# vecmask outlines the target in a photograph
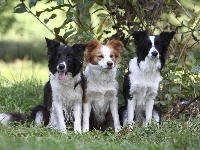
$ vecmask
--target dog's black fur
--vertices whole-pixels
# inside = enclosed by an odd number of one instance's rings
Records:
[[[75,89],[78,85],[81,85],[83,89],[85,80],[81,72],[82,66],[83,66],[83,62],[84,52],[87,45],[85,44],[75,44],[72,46],[64,45],[60,45],[60,42],[54,41],[56,40],[51,40],[45,37],[48,50],[47,52],[48,58],[48,67],[51,74],[53,75],[57,73],[59,68],[60,71],[65,68],[61,65],[63,64],[60,65],[61,62],[65,62],[66,66],[65,75],[68,73],[71,73],[73,78],[74,77],[79,73],[81,73],[81,79],[75,83],[73,88]],[[1,113],[0,116],[1,120],[0,121],[1,123],[3,119],[7,119],[5,115],[7,115],[8,118],[7,123],[14,122],[14,121],[22,123],[26,122],[35,121],[37,112],[41,112],[43,116],[42,123],[45,126],[47,126],[49,122],[50,117],[50,113],[52,106],[52,90],[50,80],[45,84],[44,89],[43,104],[37,106],[33,108],[30,115],[23,114],[19,113]],[[6,118],[1,118],[1,115],[5,117]],[[84,99],[84,95],[83,93],[83,97]]]
[[[121,125],[122,125],[124,121],[128,118],[128,113],[132,117],[134,121],[138,118],[137,120],[144,120],[149,118],[145,116],[145,113],[149,114],[152,113],[146,110],[144,103],[153,99],[154,100],[156,96],[158,88],[155,90],[154,88],[159,85],[159,81],[160,73],[165,63],[166,58],[166,54],[169,45],[175,33],[174,31],[170,32],[163,32],[159,35],[148,35],[146,31],[134,31],[132,34],[134,38],[135,42],[136,50],[136,57],[130,60],[129,66],[127,74],[126,73],[124,77],[123,90],[123,94],[125,102],[125,106],[121,106],[119,109],[119,113]],[[159,107],[155,105],[148,105],[148,108],[152,108],[153,119],[155,117],[159,124],[161,124],[161,111]],[[130,110],[134,110],[134,116],[132,116],[132,112],[127,113],[128,109],[128,105]],[[146,90],[146,94],[142,92],[142,90]],[[142,94],[145,94],[142,100]],[[133,105],[133,109],[129,107]],[[155,83],[154,81],[155,78]]]

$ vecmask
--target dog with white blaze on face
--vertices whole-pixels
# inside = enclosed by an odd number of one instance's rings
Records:
[[[159,124],[161,119],[161,112],[159,108],[153,104],[157,94],[159,87],[160,77],[160,73],[165,63],[166,55],[170,42],[174,36],[175,32],[163,32],[159,35],[149,35],[144,31],[134,31],[132,34],[134,38],[135,42],[136,50],[136,57],[130,60],[129,64],[128,73],[124,76],[123,93],[126,105],[119,108],[120,121],[123,126],[127,124],[131,127],[136,123],[142,123],[145,127],[151,122],[152,116]]]
[[[86,85],[86,97],[85,95],[86,100],[83,103],[83,133],[93,129],[99,129],[103,131],[110,127],[114,128],[117,133],[121,128],[119,120],[118,109],[118,100],[117,96],[118,90],[118,83],[116,79],[117,66],[119,61],[120,56],[120,52],[123,45],[119,40],[114,40],[108,41],[106,45],[102,45],[98,40],[92,40],[88,42],[86,58],[87,64],[85,71]]]
[[[87,45],[85,44],[75,44],[72,46],[64,45],[60,45],[60,42],[46,38],[48,59],[48,64],[50,75],[49,80],[46,84],[44,88],[44,100],[42,105],[39,105],[34,108],[33,109],[30,116],[18,113],[0,113],[0,121],[4,124],[8,124],[9,122],[18,121],[23,122],[26,120],[31,120],[35,121],[36,125],[41,126],[41,125],[48,126],[63,133],[67,133],[66,127],[66,123],[70,122],[74,123],[74,132],[81,132],[82,103],[82,101],[84,98],[83,90],[84,80],[83,75],[81,71],[83,64],[84,51]]]

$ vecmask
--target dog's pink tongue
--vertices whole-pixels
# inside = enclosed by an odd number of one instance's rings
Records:
[[[65,72],[63,71],[59,71],[58,76],[59,81],[60,80],[64,80],[65,78]]]

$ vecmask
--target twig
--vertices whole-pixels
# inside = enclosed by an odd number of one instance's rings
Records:
[[[39,17],[36,16],[25,4],[24,5],[30,14],[34,16],[41,24],[47,28],[47,30],[49,30],[55,37],[55,33],[47,26],[45,26],[47,25],[43,23],[39,18]]]
[[[189,41],[192,36],[193,35],[190,35],[187,40],[184,46],[181,51],[181,52],[178,58],[177,64],[174,70],[175,73],[176,71],[176,70],[181,59],[181,57],[183,53],[184,49],[185,51],[186,46],[189,42]]]
[[[187,11],[183,6],[184,5],[180,5],[182,4],[177,0],[175,0],[177,4],[181,7],[182,7],[183,11],[184,10],[188,17],[190,17],[190,15]]]
[[[189,105],[195,101],[200,98],[200,95],[192,99],[179,111],[172,116],[173,117],[179,114],[185,110]]]

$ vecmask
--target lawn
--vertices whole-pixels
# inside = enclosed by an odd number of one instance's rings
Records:
[[[126,127],[118,134],[114,133],[111,129],[104,132],[97,131],[95,130],[91,132],[83,134],[76,134],[72,131],[68,131],[66,135],[56,132],[48,128],[44,128],[36,127],[31,124],[21,125],[11,125],[6,127],[0,124],[0,150],[35,150],[46,149],[50,150],[61,149],[65,150],[68,149],[101,150],[119,150],[123,149],[132,150],[143,150],[147,149],[154,150],[185,150],[195,150],[200,149],[200,116],[188,119],[181,115],[179,119],[163,120],[163,125],[159,126],[151,125],[146,128],[142,127],[135,127],[133,131],[129,131]],[[13,111],[29,113],[31,108],[42,102],[43,94],[43,85],[48,79],[48,71],[46,65],[34,64],[28,61],[18,61],[9,65],[2,62],[0,64],[1,69],[0,82],[0,112],[9,112]]]

